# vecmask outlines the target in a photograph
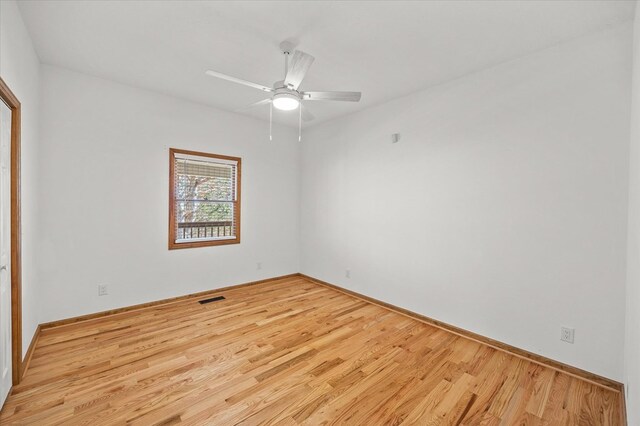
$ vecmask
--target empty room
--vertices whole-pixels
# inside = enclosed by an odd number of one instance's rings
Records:
[[[256,1],[172,0],[0,0],[0,425],[582,425],[640,426],[640,7],[637,0]]]

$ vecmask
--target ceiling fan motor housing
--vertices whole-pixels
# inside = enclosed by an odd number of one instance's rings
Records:
[[[276,87],[276,85],[274,85],[274,97],[278,95],[286,94],[296,98],[301,99],[302,95],[297,90],[291,89],[287,87],[282,86]]]

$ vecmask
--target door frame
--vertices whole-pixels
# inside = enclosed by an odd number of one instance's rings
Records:
[[[0,76],[0,99],[8,105],[12,112],[11,131],[11,141],[10,192],[11,204],[10,208],[11,244],[11,311],[12,349],[12,381],[14,386],[20,383],[23,371],[22,348],[22,287],[21,279],[22,275],[21,248],[21,198],[20,157],[21,103]]]

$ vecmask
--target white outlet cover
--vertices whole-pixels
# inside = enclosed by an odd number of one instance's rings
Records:
[[[561,337],[560,335],[561,341],[564,341],[573,344],[574,342],[575,330],[574,328],[566,327],[561,327]]]

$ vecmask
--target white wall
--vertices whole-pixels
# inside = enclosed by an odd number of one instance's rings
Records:
[[[275,126],[273,143],[268,141],[268,123],[54,67],[42,66],[42,90],[40,212],[42,234],[41,249],[41,322],[48,321],[297,272],[299,268],[298,255],[298,168],[299,146],[296,130]],[[168,210],[168,151],[172,147],[242,157],[242,243],[237,245],[175,250],[167,250]],[[110,295],[98,297],[97,284],[108,284]],[[256,262],[262,262],[262,270],[257,270]]]
[[[21,161],[22,237],[22,342],[23,356],[27,350],[39,322],[36,286],[38,282],[36,256],[36,249],[38,201],[36,188],[38,177],[37,150],[38,146],[39,108],[39,62],[30,38],[16,4],[14,1],[0,1],[0,75],[21,102],[22,113],[21,134]]]
[[[640,363],[640,7],[636,6],[636,14],[634,28],[633,57],[633,77],[631,123],[629,186],[628,250],[627,255],[626,332],[625,349],[625,385],[627,396],[628,425],[640,425]]]
[[[627,24],[588,36],[313,128],[306,136],[302,151],[301,224],[301,272],[513,345],[621,381],[622,375],[627,199],[631,25]],[[575,327],[575,345],[560,342],[560,325]],[[401,132],[401,142],[391,145],[390,134]],[[348,267],[352,278],[344,277]]]

